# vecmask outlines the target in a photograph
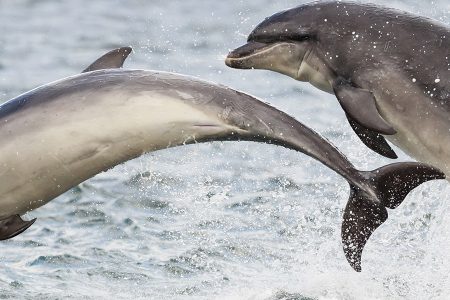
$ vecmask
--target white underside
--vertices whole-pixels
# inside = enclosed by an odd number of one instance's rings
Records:
[[[9,120],[5,120],[0,127],[0,195],[0,217],[20,214],[43,205],[66,190],[100,172],[106,170],[120,162],[136,157],[145,152],[156,150],[185,143],[202,136],[215,136],[227,133],[232,129],[215,117],[199,110],[178,99],[155,93],[147,92],[132,97],[115,93],[92,93],[83,98],[79,94],[40,105],[19,113]]]
[[[323,74],[320,70],[318,66],[312,65],[304,60],[303,60],[298,71],[297,80],[308,82],[321,90],[329,93],[333,93],[333,89],[331,81],[328,75]]]
[[[408,97],[398,97],[391,99],[380,93],[375,93],[381,114],[397,131],[397,135],[385,136],[386,138],[416,160],[433,165],[443,171],[450,180],[450,123],[447,114],[444,110],[437,107],[433,107],[425,96],[418,94]]]

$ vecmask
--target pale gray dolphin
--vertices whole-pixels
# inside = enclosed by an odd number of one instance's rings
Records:
[[[344,250],[354,269],[359,270],[362,250],[371,233],[387,219],[387,208],[395,208],[401,203],[410,190],[428,180],[445,178],[444,174],[434,167],[414,162],[392,164],[370,172],[359,171],[332,145],[318,134],[286,114],[248,95],[223,86],[176,74],[152,71],[109,69],[80,74],[39,87],[0,105],[0,167],[0,220],[0,238],[10,238],[26,229],[34,221],[22,221],[19,216],[42,205],[87,179],[116,165],[147,152],[187,144],[218,140],[240,140],[261,142],[279,145],[302,152],[318,160],[342,176],[350,183],[351,191],[344,218]]]
[[[328,1],[307,4],[275,14],[258,25],[249,36],[247,44],[231,52],[226,60],[227,65],[237,68],[267,69],[279,72],[301,81],[308,81],[320,89],[336,95],[353,128],[363,142],[372,149],[385,156],[395,158],[395,154],[386,142],[382,134],[412,157],[439,167],[450,175],[450,80],[450,29],[436,21],[394,9],[369,4]]]
[[[124,62],[129,55],[132,51],[132,47],[120,47],[112,50],[103,55],[87,67],[82,73],[89,72],[97,70],[108,69],[121,68]],[[35,221],[35,219],[28,221],[23,221],[18,214],[8,218],[0,219],[0,240],[3,240],[11,238],[21,233],[31,226]]]

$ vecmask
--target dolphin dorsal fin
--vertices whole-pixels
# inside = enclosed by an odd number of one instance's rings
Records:
[[[82,73],[98,70],[104,69],[121,68],[124,62],[130,53],[131,53],[132,49],[131,47],[122,47],[110,51],[99,58],[90,65],[84,70],[83,69]]]
[[[357,123],[366,128],[377,133],[388,135],[392,135],[396,133],[395,129],[383,119],[378,110],[376,105],[376,101],[374,95],[370,91],[353,86],[344,80],[340,78],[334,82],[333,87],[336,96],[339,102],[346,113],[349,116]]]

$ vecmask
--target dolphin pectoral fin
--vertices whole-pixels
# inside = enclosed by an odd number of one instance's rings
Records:
[[[339,102],[346,113],[348,115],[355,121],[369,130],[388,135],[391,135],[396,133],[392,126],[385,121],[379,113],[376,104],[374,96],[370,91],[354,87],[342,80],[337,80],[334,84],[333,88],[336,96]]]
[[[7,218],[3,219],[0,220],[0,240],[4,240],[12,238],[23,232],[31,226],[36,220],[37,219],[33,219],[29,221],[23,221],[19,215],[14,215]]]
[[[116,49],[112,50],[100,57],[84,70],[83,69],[82,73],[98,70],[106,69],[121,68],[124,62],[130,53],[131,53],[132,49],[131,47],[123,47]]]
[[[350,188],[351,190],[350,197],[344,212],[341,234],[344,252],[347,259],[350,264],[357,272],[361,272],[361,258],[364,247],[367,241],[375,230],[383,223],[387,220],[388,214],[386,208],[395,209],[401,204],[410,191],[427,181],[437,179],[444,179],[446,175],[434,167],[421,163],[410,162],[406,163],[394,163],[369,172],[361,172],[364,177],[368,178],[375,195],[370,195],[366,192],[356,187],[351,184]]]
[[[357,135],[360,140],[369,148],[375,152],[379,154],[388,158],[394,159],[398,158],[395,152],[390,146],[384,137],[380,134],[376,132],[370,130],[364,127],[357,122],[350,116],[347,113],[347,118],[351,127]]]

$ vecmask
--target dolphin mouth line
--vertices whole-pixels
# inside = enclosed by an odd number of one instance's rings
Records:
[[[279,46],[279,43],[271,43],[271,44],[256,42],[250,42],[230,52],[227,56],[225,62],[227,66],[234,67],[239,67],[240,63],[244,62],[244,61],[271,51],[276,47]]]
[[[197,123],[191,126],[198,127],[220,127],[220,125],[218,124],[201,123],[200,123]]]
[[[217,128],[221,127],[221,126],[213,124],[194,124],[193,127],[204,128]]]

